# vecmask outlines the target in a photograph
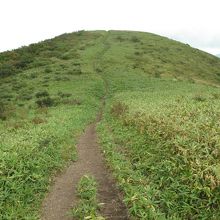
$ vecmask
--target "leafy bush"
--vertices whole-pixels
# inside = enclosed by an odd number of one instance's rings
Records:
[[[121,42],[125,41],[126,39],[121,36],[117,36],[116,39],[117,40]]]
[[[22,100],[27,100],[27,101],[32,99],[32,95],[28,94],[23,94],[18,97]]]
[[[161,73],[157,71],[157,72],[154,73],[154,77],[159,78],[161,78]]]
[[[38,92],[34,95],[38,98],[44,97],[48,97],[49,95],[50,94],[46,91],[40,91]]]
[[[36,100],[36,105],[37,103],[38,107],[50,107],[54,105],[55,104],[54,99],[50,98],[52,97],[46,96],[48,97],[44,97],[40,99]]]
[[[63,105],[64,104],[75,105],[81,105],[82,103],[80,100],[76,99],[66,99],[62,100]]]
[[[60,91],[57,93],[61,98],[73,96],[72,95],[71,93],[64,93]]]
[[[6,110],[5,106],[1,101],[0,104],[0,119],[2,120],[6,120],[6,116],[5,112]]]
[[[39,91],[41,92],[37,92],[35,95],[38,99],[36,101],[36,105],[37,103],[38,107],[50,107],[54,105],[55,105],[55,100],[51,98],[49,93],[46,91]]]
[[[220,99],[220,93],[213,93],[212,95],[213,99]]]
[[[30,63],[32,63],[34,58],[32,54],[23,53],[19,58],[16,62],[15,60],[15,68],[21,69],[25,69]]]
[[[128,106],[121,102],[118,102],[114,103],[111,109],[111,114],[117,117],[121,116],[127,112],[128,110]]]
[[[141,42],[139,38],[135,36],[132,36],[131,39],[132,42],[136,43]]]
[[[76,36],[81,36],[86,32],[84,30],[80,30],[74,34],[78,35]]]
[[[46,73],[51,73],[52,71],[53,70],[49,67],[46,67],[44,71]]]
[[[0,77],[6,77],[11,75],[15,72],[15,68],[14,67],[12,64],[7,63],[5,64],[0,65]]]
[[[11,94],[6,94],[4,93],[0,95],[0,98],[4,100],[11,101],[11,100],[14,96]]]
[[[206,101],[206,97],[204,97],[204,96],[200,94],[196,94],[193,98],[195,101],[202,102]]]
[[[64,60],[68,60],[72,58],[71,54],[67,53],[63,54],[59,57]]]

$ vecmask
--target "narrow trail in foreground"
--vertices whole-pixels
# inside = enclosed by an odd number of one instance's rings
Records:
[[[98,142],[96,130],[96,125],[102,118],[103,108],[104,110],[106,96],[108,92],[108,86],[106,81],[102,76],[105,86],[105,95],[102,99],[100,110],[97,116],[96,121],[88,126],[78,142],[77,149],[78,160],[70,165],[63,173],[55,178],[54,183],[50,192],[45,199],[42,206],[42,211],[41,220],[70,220],[74,218],[67,214],[77,203],[78,200],[76,192],[76,188],[80,178],[84,175],[89,174],[94,176],[98,184],[98,201],[104,204],[99,212],[105,219],[114,220],[125,220],[129,219],[126,207],[122,200],[122,196],[116,185],[116,183],[112,177],[110,172],[106,166],[102,152]],[[103,41],[104,49],[94,58],[93,66],[95,72],[98,65],[99,65],[100,59],[109,48],[109,46],[106,42],[108,36],[104,36]]]
[[[97,118],[96,122],[89,125],[86,129],[84,133],[79,140],[77,147],[78,156],[78,160],[71,165],[59,176],[55,178],[54,184],[50,192],[43,202],[42,211],[42,220],[68,220],[73,218],[67,214],[70,210],[77,202],[76,188],[77,184],[82,176],[86,174],[90,174],[94,176],[98,183],[98,196],[99,202],[104,203],[101,213],[106,219],[128,219],[126,208],[122,201],[120,193],[115,184],[115,182],[112,178],[105,164],[104,159],[97,141],[96,124],[100,121],[102,116],[102,112],[100,112]],[[104,106],[104,100],[103,103]]]

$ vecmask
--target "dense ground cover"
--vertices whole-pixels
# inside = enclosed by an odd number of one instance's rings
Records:
[[[220,103],[219,94],[217,89],[208,87],[163,81],[156,84],[154,80],[151,88],[146,91],[121,92],[115,95],[110,101],[106,115],[106,121],[102,123],[100,131],[102,135],[103,144],[107,157],[125,193],[125,199],[128,205],[132,216],[147,219],[153,219],[161,217],[170,219],[174,218],[183,219],[219,219],[219,203],[220,195],[219,186],[220,182],[219,175],[219,119],[220,115],[219,108]],[[160,85],[160,87],[154,87],[154,85]]]
[[[94,120],[100,104],[100,100],[103,95],[103,80],[92,70],[89,72],[83,69],[86,65],[87,59],[82,58],[83,50],[79,49],[84,44],[83,40],[78,42],[73,39],[76,48],[70,48],[69,53],[78,54],[77,58],[72,54],[68,60],[58,59],[51,57],[47,59],[54,60],[50,65],[45,66],[33,67],[23,70],[8,77],[1,78],[0,93],[1,98],[0,129],[0,219],[33,219],[38,218],[40,203],[48,188],[51,179],[51,175],[65,166],[68,161],[77,159],[75,148],[77,138],[88,123]],[[87,41],[92,40],[87,35]],[[60,44],[63,44],[62,39]]]
[[[63,35],[54,39],[17,50],[0,54],[0,197],[0,219],[36,219],[40,216],[38,211],[43,197],[48,188],[52,174],[64,167],[68,161],[77,159],[75,148],[77,137],[89,122],[93,121],[100,105],[101,99],[106,92],[106,103],[104,118],[99,127],[100,138],[106,158],[116,177],[125,197],[125,201],[133,218],[140,219],[219,219],[220,194],[219,183],[219,119],[220,95],[217,85],[220,79],[219,71],[220,65],[219,59],[183,44],[152,34],[110,31],[86,32],[82,31],[77,33]],[[201,82],[210,86],[194,83]]]
[[[84,175],[80,180],[77,187],[77,191],[79,199],[77,206],[72,209],[71,213],[75,219],[94,219],[101,220],[105,219],[103,217],[99,215],[99,211],[101,204],[98,203],[97,196],[97,191],[98,185],[94,177],[92,176]]]

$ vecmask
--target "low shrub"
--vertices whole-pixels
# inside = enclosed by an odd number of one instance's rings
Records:
[[[159,72],[155,72],[154,75],[155,78],[161,78],[161,73]]]
[[[6,77],[12,75],[15,71],[15,69],[13,65],[11,64],[3,64],[1,65],[0,66],[0,77]]]
[[[114,116],[119,117],[125,114],[128,110],[128,106],[121,102],[118,102],[114,103],[111,109],[111,114]]]
[[[27,94],[23,94],[19,96],[20,99],[24,101],[26,100],[27,101],[32,99],[33,98],[32,95]]]
[[[126,39],[121,36],[117,36],[115,39],[121,42],[125,41]]]
[[[80,31],[76,32],[76,35],[81,36],[86,32],[83,30],[78,30]]]
[[[82,103],[80,100],[76,99],[65,99],[61,102],[64,104],[75,105],[81,105]]]
[[[213,99],[220,99],[220,93],[213,93],[212,95]]]
[[[72,58],[71,54],[67,53],[63,54],[59,57],[64,60],[68,60]]]
[[[206,97],[204,97],[204,96],[200,94],[196,94],[193,98],[193,100],[200,102],[202,102],[206,101]]]
[[[10,94],[2,94],[1,93],[0,98],[8,101],[12,101],[11,100],[14,96]]]
[[[44,97],[48,97],[49,95],[50,94],[46,91],[40,91],[38,92],[34,95],[38,98]]]
[[[140,39],[135,36],[133,36],[132,38],[131,36],[131,41],[135,43],[141,42],[140,41]]]
[[[0,103],[0,119],[2,120],[6,120],[6,115],[5,111],[6,111],[5,105],[1,102]]]
[[[61,98],[73,96],[72,95],[71,93],[64,93],[60,91],[57,93]]]
[[[28,79],[33,79],[37,78],[37,77],[36,73],[31,73],[28,77]]]
[[[40,99],[37,100],[36,103],[38,106],[39,107],[50,107],[54,105],[55,104],[54,99],[50,98],[52,97],[47,96],[45,97],[44,97]]]
[[[51,73],[52,71],[52,69],[50,67],[46,67],[44,70],[45,73]]]

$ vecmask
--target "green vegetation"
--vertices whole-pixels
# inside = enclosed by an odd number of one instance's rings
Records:
[[[112,170],[125,197],[125,202],[133,219],[220,219],[220,175],[219,160],[220,132],[219,128],[220,110],[220,94],[218,86],[220,81],[220,59],[172,40],[148,33],[111,31],[107,32],[101,31],[89,32],[81,31],[76,33],[62,35],[56,38],[0,54],[0,219],[38,219],[40,205],[48,189],[53,175],[67,165],[68,161],[77,159],[75,148],[76,140],[87,124],[94,120],[100,106],[100,100],[106,93],[106,105],[104,111],[104,117],[99,126],[100,141],[107,161]],[[89,211],[88,215],[97,215],[96,186],[94,178],[84,176],[79,185],[79,194],[82,201],[73,212],[78,218],[82,209]]]
[[[219,186],[220,182],[219,175],[219,120],[220,114],[219,110],[220,104],[220,99],[216,99],[214,94],[219,91],[214,88],[207,88],[203,86],[178,83],[174,86],[172,82],[157,82],[153,81],[150,90],[146,91],[121,92],[115,96],[109,104],[105,119],[100,126],[101,139],[108,159],[122,188],[125,192],[125,199],[132,216],[147,219],[163,218],[172,219],[219,219],[219,208],[220,195]],[[200,91],[202,95],[198,96],[197,91]]]
[[[103,95],[103,82],[101,78],[95,74],[93,70],[83,72],[83,74],[68,73],[75,68],[76,59],[65,61],[52,57],[49,59],[54,60],[48,67],[33,67],[13,75],[1,79],[0,86],[0,97],[1,102],[0,113],[0,206],[0,219],[38,219],[38,215],[41,202],[47,190],[53,174],[64,167],[68,161],[77,159],[75,145],[78,137],[87,124],[94,120],[100,104],[100,99]],[[71,48],[73,54],[78,53],[78,47],[83,43],[83,39],[73,39],[76,48]],[[84,68],[85,63],[89,60],[81,58],[81,62],[80,69]],[[58,43],[66,45],[61,38]],[[89,37],[88,35],[88,40],[92,40],[95,36]],[[47,73],[49,67],[51,72]],[[48,53],[45,49],[44,53]]]
[[[75,219],[88,219],[99,220],[103,220],[104,218],[99,215],[98,211],[100,204],[98,204],[97,199],[97,184],[95,180],[92,176],[84,175],[80,180],[78,184],[77,190],[79,198],[80,199],[79,202],[76,207],[72,210],[72,214]]]

